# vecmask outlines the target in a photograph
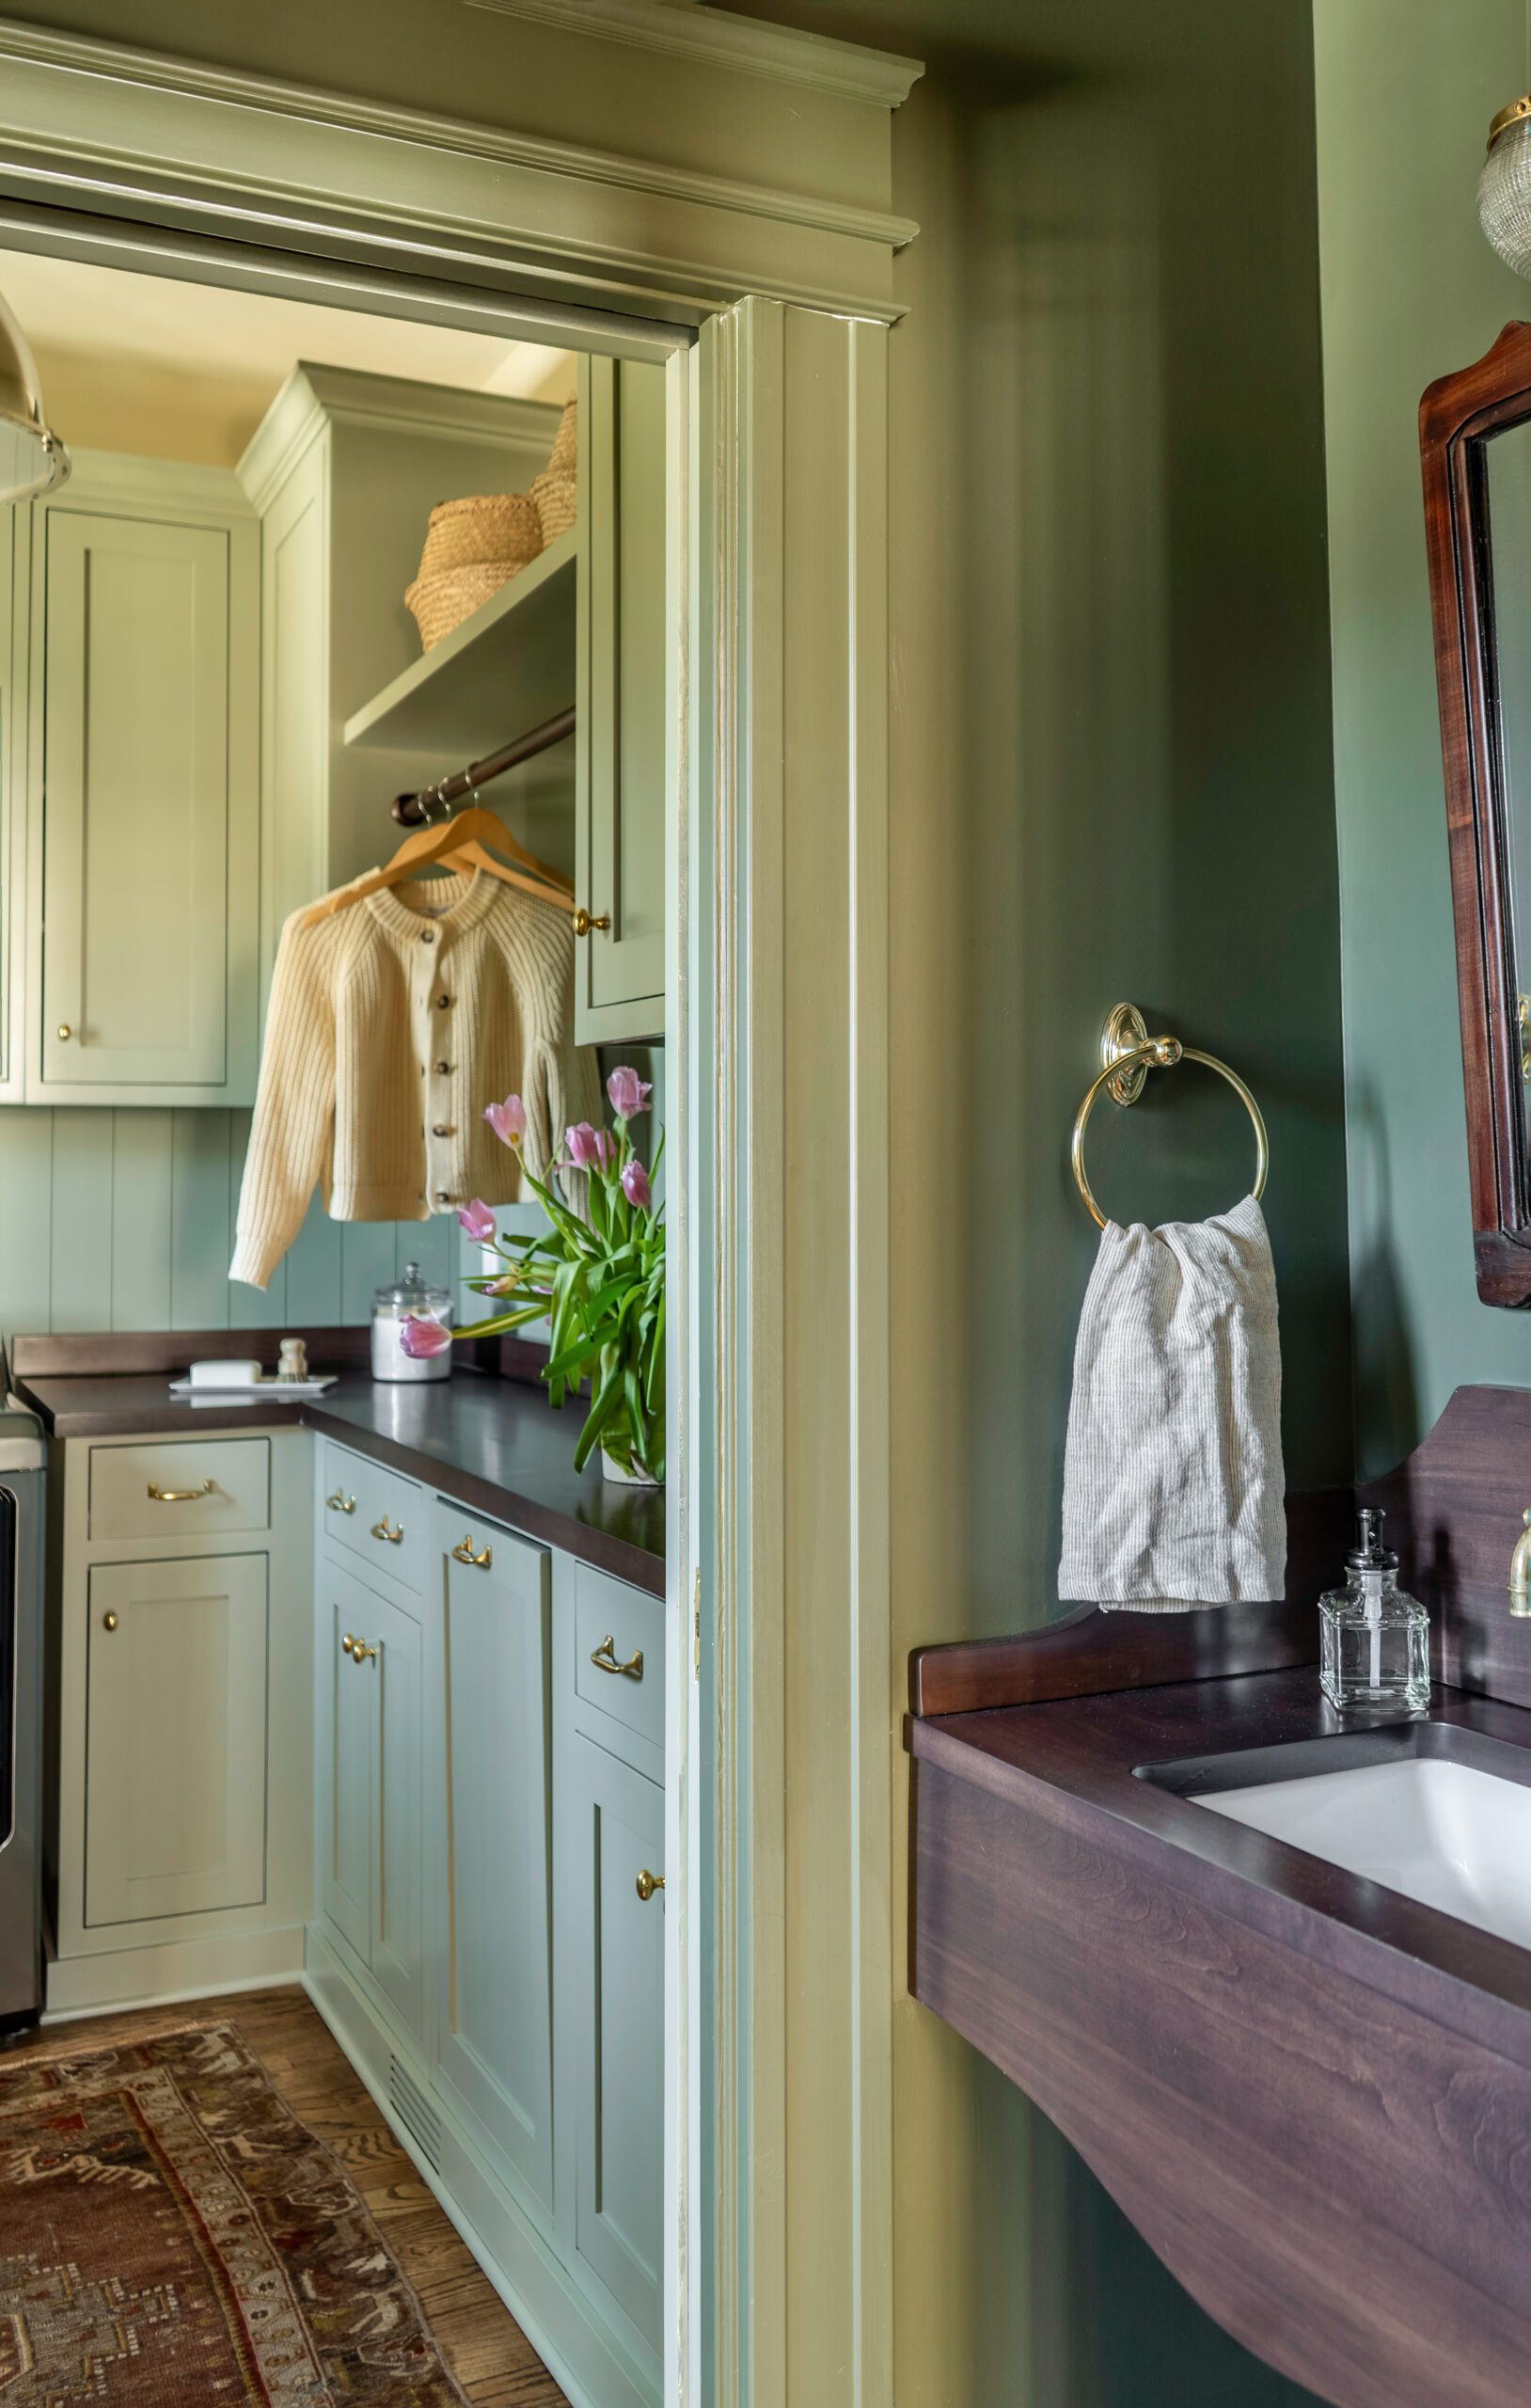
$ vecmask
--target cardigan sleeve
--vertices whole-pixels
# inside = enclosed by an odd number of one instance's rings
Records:
[[[263,1290],[302,1226],[314,1186],[324,1173],[333,1149],[336,1083],[336,1051],[331,922],[305,930],[300,911],[284,925],[273,977],[257,1101],[243,1179],[230,1277]]]

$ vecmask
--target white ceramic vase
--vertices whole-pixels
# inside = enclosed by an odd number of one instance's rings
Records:
[[[616,1463],[604,1447],[600,1450],[603,1479],[615,1483],[656,1488],[664,1484],[642,1471],[625,1469]]]

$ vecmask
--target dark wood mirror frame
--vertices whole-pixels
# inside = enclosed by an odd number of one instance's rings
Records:
[[[1454,912],[1476,1281],[1483,1301],[1510,1307],[1531,1305],[1531,1170],[1528,1166],[1518,986],[1509,908],[1506,832],[1495,721],[1496,683],[1484,436],[1531,419],[1531,324],[1509,324],[1484,358],[1430,385],[1420,404],[1420,436]]]

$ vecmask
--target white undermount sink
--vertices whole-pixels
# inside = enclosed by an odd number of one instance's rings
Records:
[[[1200,1794],[1192,1802],[1524,1947],[1531,1948],[1531,1786],[1460,1762],[1418,1757]]]

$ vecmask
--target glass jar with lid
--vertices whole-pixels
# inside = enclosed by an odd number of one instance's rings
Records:
[[[406,1354],[401,1341],[403,1325],[413,1317],[427,1318],[447,1330],[451,1323],[453,1306],[450,1291],[434,1285],[422,1275],[418,1263],[410,1260],[396,1282],[379,1287],[374,1292],[371,1325],[371,1367],[374,1379],[392,1382],[440,1380],[450,1375],[453,1351],[450,1343],[432,1355]]]

